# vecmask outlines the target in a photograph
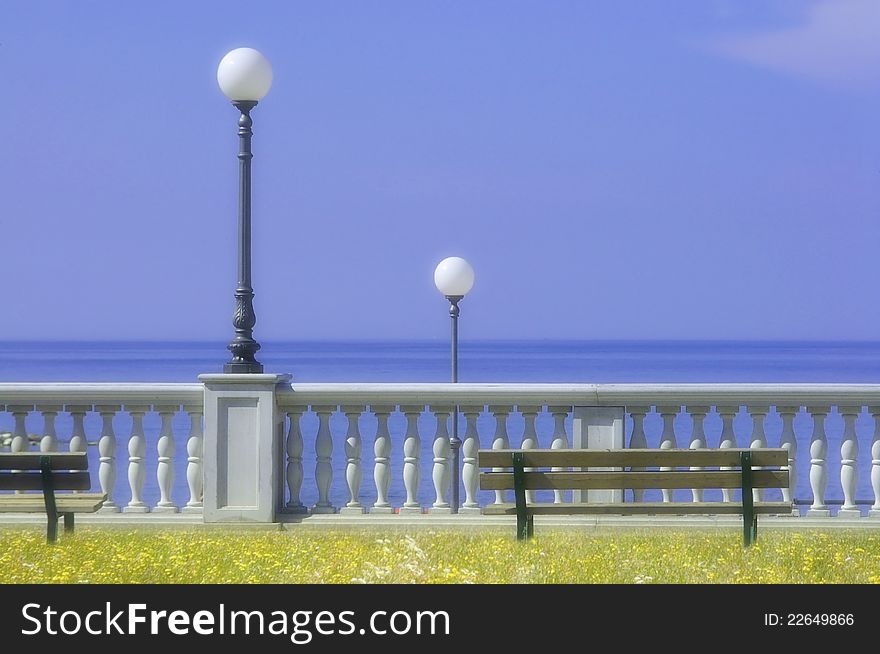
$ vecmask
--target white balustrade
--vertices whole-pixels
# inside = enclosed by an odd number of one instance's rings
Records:
[[[647,440],[644,428],[644,420],[646,416],[650,411],[650,407],[632,406],[628,408],[632,419],[633,427],[629,447],[632,449],[643,449],[647,448]],[[633,502],[642,502],[644,497],[644,489],[632,489],[633,497]],[[644,468],[633,468],[633,470],[644,470]]]
[[[203,387],[199,384],[84,384],[78,383],[14,384],[0,383],[0,409],[5,408],[11,415],[14,425],[10,447],[13,452],[32,450],[31,439],[39,439],[39,452],[55,452],[62,449],[86,454],[96,444],[97,467],[91,471],[93,484],[108,496],[100,512],[106,514],[142,514],[148,520],[150,511],[176,510],[173,494],[175,472],[181,463],[174,459],[174,438],[171,419],[183,402],[193,419],[187,448],[188,454],[186,477],[190,488],[189,510],[200,513],[203,487],[201,457],[201,428]],[[157,467],[156,482],[160,497],[158,506],[153,507],[152,485],[147,492],[146,473],[152,459]],[[148,428],[146,416],[157,402],[156,410],[167,414],[156,438],[153,426]],[[26,426],[31,410],[42,416],[42,426],[36,436],[29,436]],[[118,412],[127,414],[132,423],[124,436],[116,433],[114,423]],[[131,493],[117,499],[117,480],[121,475]],[[119,456],[119,437],[124,439],[124,456]],[[150,442],[155,442],[155,449],[149,453]],[[71,420],[58,419],[66,413]]]
[[[861,513],[856,503],[856,491],[858,479],[858,472],[857,468],[859,449],[855,426],[855,421],[861,411],[861,407],[841,406],[839,410],[844,420],[844,430],[840,452],[841,458],[841,483],[844,496],[844,502],[838,514],[842,517],[860,517]]]
[[[663,429],[660,440],[659,449],[673,449],[677,448],[676,438],[674,428],[674,419],[681,409],[681,406],[662,406],[656,408],[660,414],[663,421]],[[673,499],[673,492],[669,489],[662,489],[662,502],[671,502]],[[668,467],[660,467],[659,471],[668,471],[673,469]]]
[[[433,454],[433,460],[432,479],[435,491],[435,500],[430,510],[431,513],[447,514],[452,512],[447,497],[450,486],[451,473],[450,468],[450,451],[449,432],[447,424],[453,410],[452,406],[432,406],[431,409],[436,418],[436,430],[432,448]]]
[[[94,408],[100,414],[102,421],[101,433],[98,445],[99,457],[99,480],[101,492],[108,496],[99,511],[103,513],[116,513],[121,511],[113,498],[114,489],[116,478],[116,450],[117,446],[113,423],[113,419],[116,413],[121,407],[117,405],[99,405]]]
[[[348,429],[346,435],[345,445],[346,465],[345,476],[349,494],[349,500],[340,512],[348,514],[364,514],[363,504],[359,501],[360,488],[362,480],[361,457],[362,449],[359,425],[359,419],[364,410],[364,406],[357,405],[341,407],[348,420]]]
[[[203,513],[203,468],[202,464],[203,448],[203,432],[202,423],[203,411],[201,406],[192,406],[188,405],[183,407],[190,418],[190,429],[187,441],[187,462],[186,475],[189,492],[189,498],[182,510],[185,513]],[[300,465],[301,461],[302,450],[300,450]]]
[[[150,509],[142,498],[146,474],[146,439],[144,433],[143,421],[145,413],[150,410],[150,406],[126,405],[125,409],[130,414],[132,421],[132,426],[128,443],[129,462],[128,469],[128,477],[131,494],[131,500],[122,510],[126,513],[147,513]]]
[[[551,444],[551,449],[568,449],[569,443],[565,429],[565,420],[572,407],[562,406],[551,406],[547,408],[554,420],[554,429]],[[562,503],[565,502],[564,491],[558,490],[554,490],[554,503]],[[568,470],[564,467],[552,467],[550,471],[561,472]]]
[[[499,406],[490,406],[490,411],[494,414],[496,422],[496,429],[492,444],[492,450],[507,449],[510,447],[509,438],[507,428],[507,420],[510,413],[514,408],[511,406]],[[498,504],[505,503],[506,499],[506,491],[496,490],[495,493],[496,498],[494,503]],[[493,468],[492,470],[498,472],[503,471],[505,468]]]
[[[331,514],[337,512],[329,497],[329,493],[333,475],[332,466],[332,438],[329,423],[331,414],[335,410],[335,406],[317,406],[313,408],[319,419],[319,426],[315,441],[316,461],[315,476],[318,493],[318,501],[312,509],[312,514]]]
[[[286,505],[286,512],[294,514],[304,514],[308,512],[301,500],[301,492],[304,475],[303,462],[304,444],[300,422],[303,411],[298,409],[292,409],[287,412],[288,422],[288,431],[286,443],[287,464],[286,471],[286,479],[289,495],[289,499]]]
[[[453,406],[459,405],[463,420],[462,458],[463,514],[480,512],[478,451],[482,441],[494,449],[509,449],[508,420],[515,405],[523,416],[522,449],[570,447],[566,419],[573,406],[623,406],[632,418],[628,448],[645,448],[649,440],[664,449],[678,446],[675,423],[683,407],[694,423],[687,448],[738,447],[733,425],[741,408],[750,416],[751,434],[740,438],[743,447],[766,447],[770,441],[786,450],[790,484],[781,491],[786,502],[796,500],[798,457],[809,458],[809,482],[813,500],[808,515],[825,517],[842,496],[841,516],[858,516],[860,503],[873,503],[869,515],[880,518],[880,385],[560,385],[448,384],[418,385],[304,384],[279,394],[279,404],[289,420],[283,457],[278,462],[279,486],[285,481],[289,495],[284,513],[308,512],[301,497],[318,491],[313,513],[333,513],[338,505],[347,513],[363,513],[366,504],[374,514],[421,513],[426,503],[434,513],[449,513],[451,467],[448,425]],[[0,384],[0,401],[14,453],[32,450],[37,439],[41,453],[64,449],[84,453],[97,441],[95,482],[108,497],[104,512],[142,514],[183,511],[202,514],[203,477],[201,385]],[[870,445],[870,484],[859,484],[859,416],[866,406],[875,423]],[[365,407],[376,417],[376,438],[365,453],[360,425]],[[433,413],[432,441],[423,443],[418,430],[427,405]],[[315,475],[304,489],[303,455],[315,445]],[[828,470],[828,441],[836,446],[840,437],[840,475]],[[304,436],[299,420],[310,410],[317,414],[318,431]],[[794,432],[803,406],[813,418],[812,434]],[[189,432],[172,427],[181,408],[189,415]],[[362,488],[364,465],[372,471],[375,490]],[[336,434],[337,409],[346,415],[349,428]],[[705,419],[713,406],[721,418],[719,440],[716,424]],[[186,457],[175,457],[175,440],[186,439]],[[117,474],[128,482],[122,497],[115,497]],[[117,412],[126,413],[132,427],[117,435],[113,424],[129,424]],[[405,416],[405,430],[390,419],[397,409]],[[652,409],[661,416],[662,428],[645,418]],[[432,483],[433,497],[425,502],[423,479]],[[692,488],[688,500],[705,501],[703,492]],[[390,499],[402,485],[406,499],[396,503]],[[509,501],[510,495],[499,491],[491,498],[496,502]],[[771,407],[779,414],[782,424],[766,419]],[[124,455],[117,456],[117,436],[126,441]],[[402,454],[403,470],[392,467],[393,456]],[[841,414],[843,421],[829,420],[825,419],[833,409]],[[332,460],[334,447],[344,448],[345,457]],[[562,492],[554,491],[554,503],[567,501]],[[663,490],[663,501],[673,502],[673,492]],[[735,501],[729,489],[724,489],[724,500]],[[151,464],[156,466],[155,478],[147,479]],[[642,501],[643,492],[635,491],[633,501]],[[332,485],[335,475],[345,484]],[[187,482],[175,485],[175,477]]]
[[[462,478],[465,490],[465,499],[458,511],[464,514],[480,514],[480,508],[477,498],[477,493],[479,482],[478,451],[480,446],[479,435],[477,427],[477,420],[482,410],[482,406],[464,406],[459,407],[466,420],[466,429],[461,449],[463,465],[462,470]]]
[[[406,500],[400,510],[400,514],[421,514],[421,506],[418,498],[420,475],[420,469],[419,465],[421,444],[418,428],[418,418],[424,409],[424,405],[418,406],[401,406],[400,409],[406,417],[407,425],[403,443],[404,464],[403,469],[403,479],[406,495]]]
[[[827,447],[827,439],[825,429],[825,419],[829,411],[828,407],[821,406],[807,407],[813,418],[814,426],[810,444],[810,469],[809,480],[813,495],[813,502],[807,513],[808,516],[826,517],[831,514],[825,503],[825,496],[827,484],[827,471],[826,467]]]
[[[707,448],[706,436],[704,429],[704,421],[709,410],[709,406],[690,406],[686,407],[692,418],[693,422],[693,429],[689,449],[703,449]],[[703,502],[703,489],[692,489],[692,502]],[[702,470],[698,467],[692,467],[691,470]]]
[[[392,514],[394,510],[389,501],[388,496],[391,480],[391,458],[392,444],[388,422],[390,415],[394,410],[394,406],[386,405],[375,405],[371,407],[377,419],[377,430],[374,445],[374,481],[377,495],[377,499],[370,510],[370,514]]]

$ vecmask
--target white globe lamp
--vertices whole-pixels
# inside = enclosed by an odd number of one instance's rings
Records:
[[[475,275],[472,267],[464,258],[453,256],[442,260],[437,266],[434,273],[434,280],[436,288],[447,298],[454,297],[463,298],[474,286]]]
[[[256,102],[262,99],[268,92],[271,87],[273,75],[270,63],[258,50],[247,47],[233,49],[223,57],[218,67],[217,74],[218,83],[223,93],[232,101],[249,101]]]

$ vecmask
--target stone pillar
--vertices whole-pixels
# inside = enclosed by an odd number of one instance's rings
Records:
[[[281,511],[283,498],[283,440],[284,412],[277,405],[277,392],[290,382],[290,375],[266,374],[205,374],[198,377],[204,385],[204,407],[205,427],[203,445],[204,495],[204,522],[274,522]]]
[[[574,407],[572,429],[572,448],[577,449],[624,449],[624,437],[625,427],[623,407]],[[603,490],[573,491],[573,502],[615,503],[624,501],[623,490]],[[594,470],[616,470],[616,468],[598,467]]]

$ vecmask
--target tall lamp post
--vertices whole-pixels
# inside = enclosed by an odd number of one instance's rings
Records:
[[[458,383],[458,319],[460,314],[459,303],[472,288],[474,284],[474,270],[467,261],[459,257],[448,257],[438,264],[434,273],[434,281],[437,288],[446,298],[450,303],[449,314],[451,318],[451,363],[452,383]],[[458,436],[458,419],[459,407],[455,405],[452,424],[453,428],[450,443],[453,458],[452,495],[452,513],[458,513],[460,494],[459,490],[460,482],[460,454],[461,442]]]
[[[238,48],[226,54],[218,66],[217,77],[220,88],[240,112],[238,133],[240,142],[239,163],[238,279],[235,295],[235,307],[233,315],[234,338],[227,347],[232,352],[232,358],[224,366],[224,373],[263,373],[263,366],[254,358],[261,345],[253,338],[253,330],[256,320],[253,304],[253,290],[251,282],[251,160],[253,156],[251,151],[252,123],[250,112],[269,91],[273,77],[271,66],[266,58],[257,50],[250,48]]]

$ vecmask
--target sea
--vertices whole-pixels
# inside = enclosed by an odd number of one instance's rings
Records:
[[[735,383],[880,383],[880,342],[588,341],[463,341],[459,349],[459,380],[463,382],[558,383]],[[221,372],[228,355],[223,342],[0,342],[0,382],[196,382],[199,374]],[[258,357],[268,372],[290,373],[297,382],[444,382],[450,379],[450,353],[447,341],[331,342],[268,342],[264,343]],[[874,419],[864,410],[855,423],[860,448],[858,497],[866,511],[873,496],[870,479]],[[812,499],[808,476],[812,418],[803,410],[794,421],[799,449],[796,496],[802,504]],[[829,485],[826,498],[837,504],[842,498],[839,480],[839,449],[844,419],[834,410],[827,419]],[[330,425],[334,437],[332,498],[338,506],[349,498],[345,483],[343,443],[347,422],[343,415],[334,415]],[[181,505],[188,497],[185,472],[188,417],[181,412],[174,419],[176,442],[174,498]],[[316,500],[314,477],[314,435],[318,424],[314,414],[306,414],[301,422],[305,441],[303,500],[308,505]],[[401,443],[404,417],[393,413],[390,423],[393,444],[390,501],[398,506],[403,500]],[[120,467],[114,491],[117,501],[124,504],[130,497],[125,465],[130,418],[121,412],[114,421]],[[429,413],[420,417],[423,462],[419,497],[426,507],[434,501],[434,491],[428,466],[435,424]],[[360,421],[365,464],[360,499],[368,507],[375,499],[371,465],[375,420],[367,413]],[[155,501],[158,491],[155,472],[159,417],[148,413],[145,423],[148,452],[147,478],[144,493],[147,501]],[[734,422],[739,446],[749,444],[752,419],[742,410]],[[688,447],[693,420],[684,412],[675,421],[678,445]],[[765,422],[768,445],[778,446],[782,419],[772,411]],[[721,426],[720,417],[713,412],[706,418],[705,428],[710,447],[717,447]],[[652,412],[645,421],[649,447],[659,444],[661,418]],[[482,446],[489,446],[494,432],[494,417],[483,413],[478,423]],[[549,446],[553,418],[543,413],[537,421],[540,446]],[[62,450],[66,449],[73,420],[63,412],[56,421]],[[510,442],[516,447],[523,431],[522,417],[515,413],[509,420]],[[85,426],[93,444],[100,430],[100,417],[90,413]],[[26,419],[29,433],[40,435],[42,420],[35,412]],[[12,415],[0,412],[0,433],[12,431]],[[92,470],[97,470],[97,447],[90,450]],[[687,499],[688,491],[676,491],[676,499]],[[481,493],[480,501],[491,501],[492,495]]]

